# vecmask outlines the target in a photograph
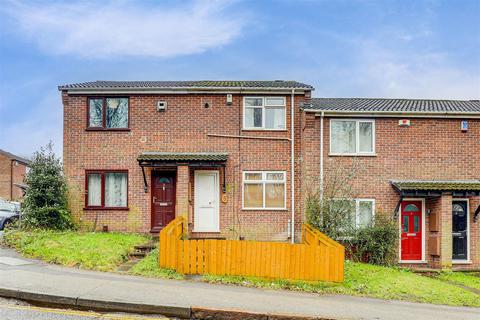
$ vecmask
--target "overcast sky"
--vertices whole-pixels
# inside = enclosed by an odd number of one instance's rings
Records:
[[[422,1],[355,1],[168,1],[20,1],[0,0],[0,149],[27,156],[52,139],[60,156],[62,148],[62,107],[57,85],[92,80],[110,80],[291,79],[315,85],[315,97],[386,97],[462,99],[480,99],[480,0]]]

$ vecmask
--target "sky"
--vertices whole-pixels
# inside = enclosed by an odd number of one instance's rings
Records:
[[[62,152],[62,105],[57,85],[98,80],[294,80],[314,85],[314,97],[366,97],[456,99],[480,99],[480,0],[422,1],[394,0],[242,1],[155,1],[151,0],[89,1],[34,1],[0,0],[0,149],[27,157],[50,141],[54,142],[54,150],[60,157]]]

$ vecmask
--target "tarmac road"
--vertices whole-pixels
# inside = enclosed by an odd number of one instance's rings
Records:
[[[25,302],[16,300],[0,298],[0,319],[3,320],[88,320],[98,319],[107,320],[167,320],[172,319],[156,315],[157,316],[113,313],[100,313],[89,311],[81,311],[65,309],[59,309],[39,307],[33,306]]]

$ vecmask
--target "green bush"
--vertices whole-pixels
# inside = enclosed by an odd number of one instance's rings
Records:
[[[32,161],[30,165],[30,169],[25,178],[27,188],[22,207],[23,214],[21,227],[27,229],[32,229],[36,228],[62,230],[71,229],[73,225],[72,219],[67,204],[67,186],[63,174],[63,167],[60,159],[56,158],[52,150],[51,142],[46,148],[42,148],[34,154]]]
[[[378,214],[373,224],[357,230],[352,238],[346,240],[346,245],[352,259],[356,261],[363,261],[380,265],[389,265],[396,262],[398,243],[398,227],[394,220],[387,217],[383,214]]]

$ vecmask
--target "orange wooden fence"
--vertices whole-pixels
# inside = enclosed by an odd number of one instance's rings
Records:
[[[184,240],[184,218],[178,217],[160,232],[160,247],[159,262],[161,267],[174,269],[181,273],[190,274],[238,275],[297,280],[316,280],[342,282],[344,278],[344,247],[320,232],[305,224],[302,231],[302,244],[295,244],[275,242],[242,241],[236,240]]]

